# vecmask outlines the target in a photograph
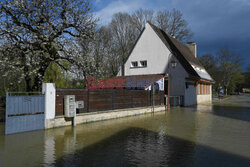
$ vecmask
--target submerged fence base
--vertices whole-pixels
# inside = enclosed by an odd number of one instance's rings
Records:
[[[19,94],[14,96],[13,93],[7,94],[6,127],[6,134],[42,129],[45,129],[59,127],[84,123],[111,119],[136,115],[161,111],[165,111],[164,100],[166,105],[166,99],[164,99],[164,92],[153,93],[149,91],[141,90],[90,90],[68,89],[57,89],[56,91],[54,84],[50,83],[44,83],[43,86],[42,92],[35,96],[30,93]],[[83,101],[84,106],[81,112],[77,112],[78,114],[73,118],[67,118],[64,114],[64,95],[75,95],[77,101]],[[173,107],[181,104],[183,100],[179,97],[171,97],[170,101]]]
[[[78,114],[76,118],[76,124],[89,123],[87,122],[101,121],[105,120],[118,118],[131,116],[149,113],[163,111],[165,110],[165,106],[155,106],[154,111],[153,110],[151,107],[135,108],[128,109],[112,110],[107,111],[97,112],[88,113]],[[45,127],[46,129],[60,127],[72,125],[72,124],[71,120],[64,119],[66,118],[62,116],[59,116],[54,119],[47,119],[46,122]]]
[[[40,130],[45,128],[45,120],[48,119],[55,118],[55,88],[54,84],[50,83],[43,83],[43,92],[10,92],[6,93],[6,108],[5,121],[6,119],[5,128],[5,134],[11,134],[15,133],[31,131],[36,130]]]
[[[6,119],[5,134],[10,134],[28,131],[44,129],[44,123],[45,119],[44,114],[44,97],[45,96],[40,93],[37,94],[39,95],[28,96],[23,93],[6,93]],[[32,93],[27,93],[30,94]]]

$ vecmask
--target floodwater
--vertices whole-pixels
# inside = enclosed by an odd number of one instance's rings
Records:
[[[0,166],[101,166],[181,166],[199,166],[206,167],[224,166],[228,167],[233,166],[250,166],[250,96],[236,96],[220,101],[213,102],[213,105],[200,105],[196,107],[178,108],[174,108],[169,113],[162,112],[99,122],[79,125],[75,128],[70,127],[58,128],[45,131],[36,131],[11,135],[3,135],[4,131],[4,125],[0,124]]]

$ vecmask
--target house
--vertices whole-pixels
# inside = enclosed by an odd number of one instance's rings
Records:
[[[117,77],[123,77],[127,80],[134,78],[154,78],[153,82],[157,84],[159,89],[168,94],[168,80],[170,80],[170,96],[180,96],[184,97],[184,106],[188,106],[205,102],[211,102],[212,94],[212,86],[214,81],[199,61],[198,61],[196,53],[196,44],[194,43],[183,44],[151,23],[147,22],[130,53],[125,63],[120,69]],[[145,86],[139,86],[139,88],[147,89],[151,89],[152,83],[148,82]]]

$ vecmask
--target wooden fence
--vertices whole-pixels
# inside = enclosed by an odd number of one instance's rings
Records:
[[[153,91],[139,90],[135,90],[113,89],[87,89],[89,90],[83,89],[56,89],[56,115],[62,115],[64,114],[63,110],[64,96],[67,95],[75,95],[76,101],[84,101],[84,108],[82,109],[77,110],[77,113],[81,113],[101,111],[119,109],[121,109],[139,107],[144,107],[149,106],[153,103],[152,92]],[[155,94],[155,105],[163,105],[164,103],[164,91],[160,91]]]

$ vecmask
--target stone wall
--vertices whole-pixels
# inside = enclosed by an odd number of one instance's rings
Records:
[[[98,112],[88,113],[78,114],[76,117],[76,124],[89,123],[87,122],[101,121],[118,118],[132,116],[143,114],[156,112],[163,111],[165,110],[165,106],[158,106],[154,108],[154,110],[150,107],[137,108],[129,109],[124,110],[124,109],[117,110],[113,110],[102,112]],[[60,127],[72,125],[72,119],[69,118],[69,119],[62,116],[59,116],[54,119],[47,119],[45,125],[45,129]]]
[[[209,95],[197,95],[197,104],[206,103],[211,103],[212,102],[212,98],[211,94],[207,94]]]

